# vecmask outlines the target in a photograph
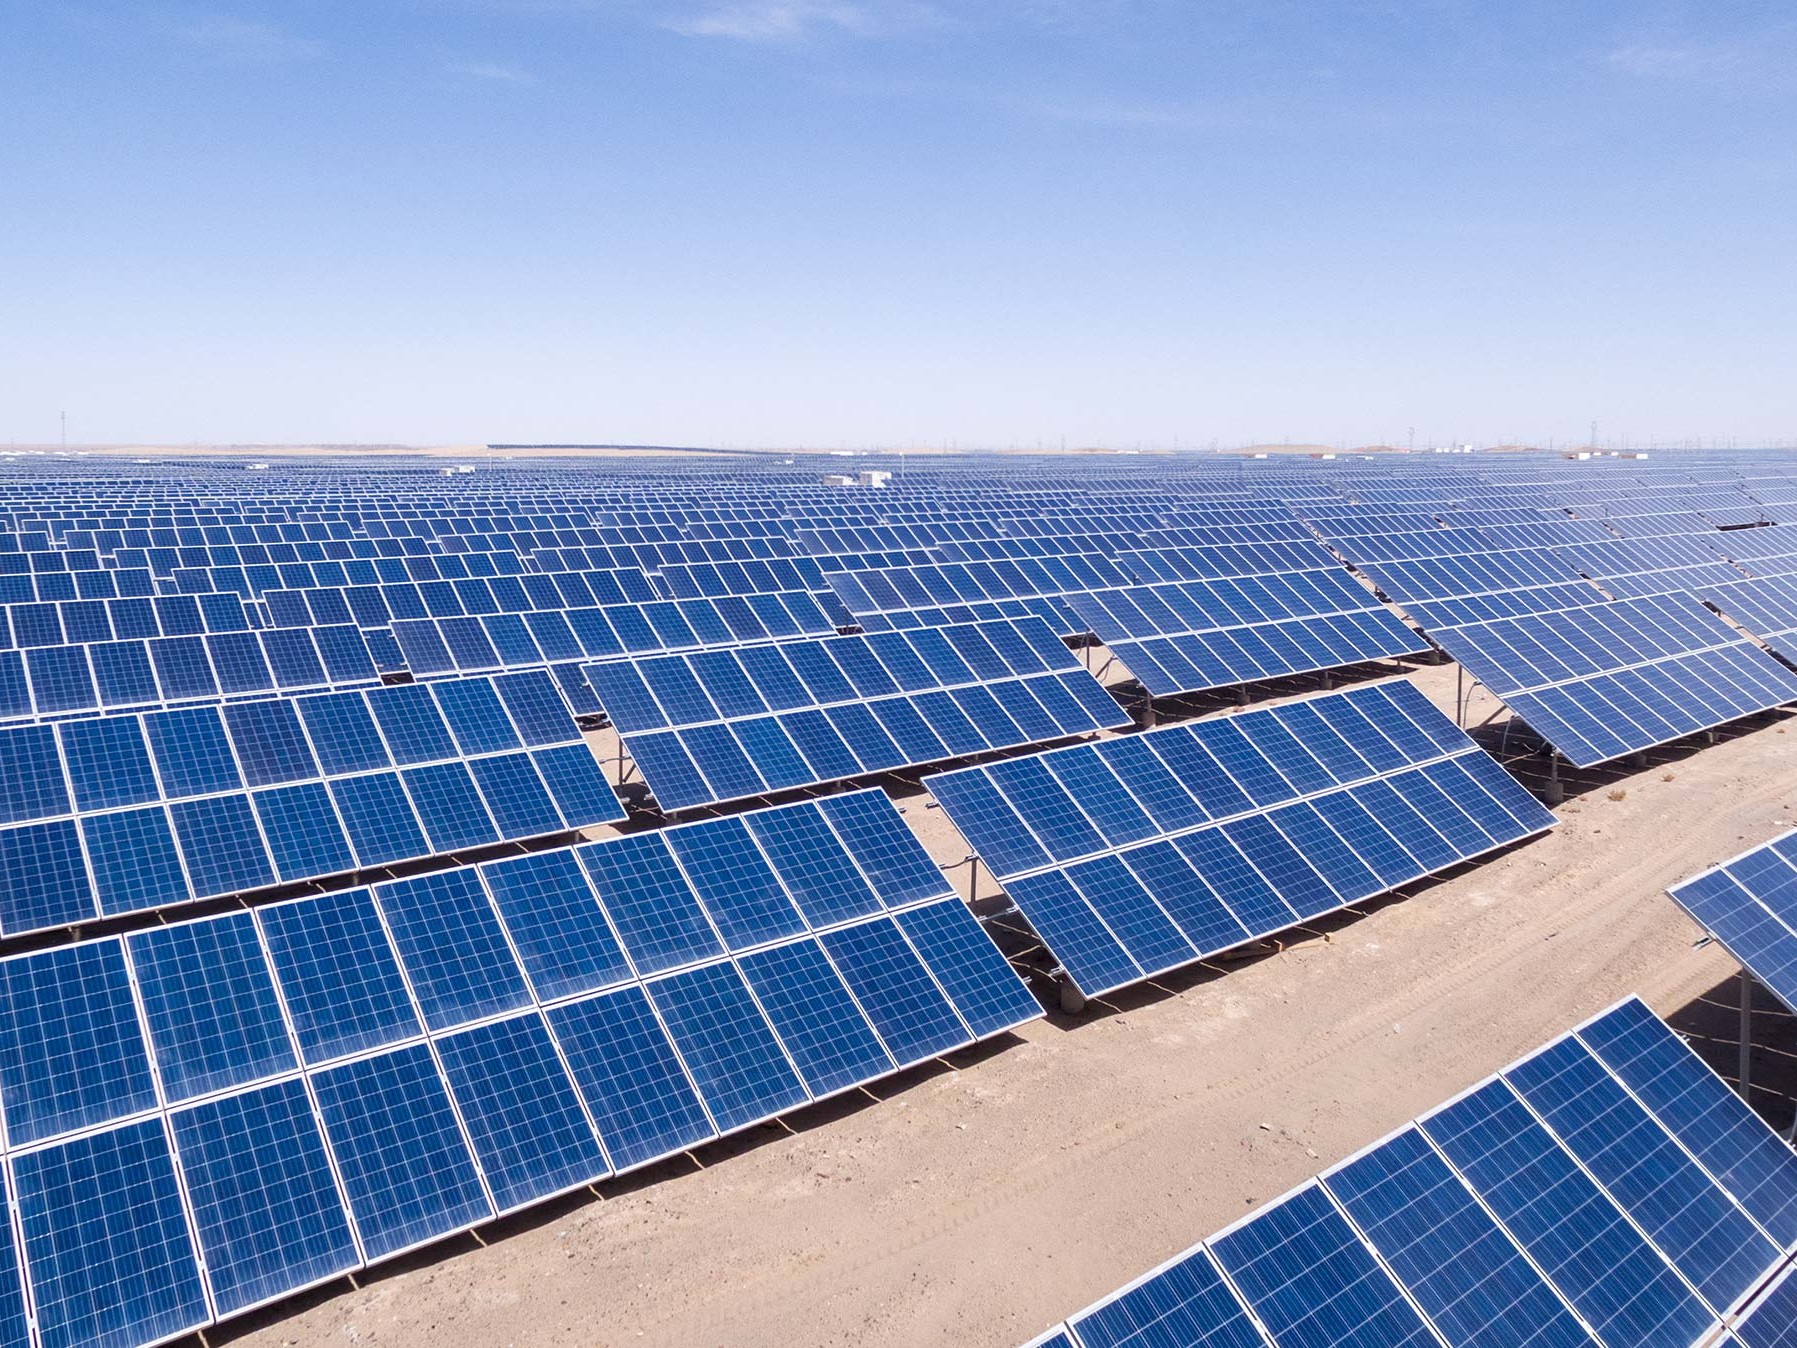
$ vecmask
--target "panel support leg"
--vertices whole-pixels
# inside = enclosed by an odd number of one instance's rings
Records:
[[[1564,800],[1564,791],[1559,775],[1559,754],[1550,750],[1549,759],[1549,774],[1545,790],[1545,801],[1549,806],[1560,805]]]
[[[1464,727],[1464,666],[1457,666],[1456,679],[1456,713],[1455,722],[1457,726]]]
[[[1753,981],[1751,976],[1744,968],[1740,973],[1740,1002],[1738,1080],[1742,1100],[1750,1104],[1753,997]]]
[[[1239,685],[1236,690],[1236,705],[1247,706],[1249,701],[1248,691],[1246,685]]]
[[[1065,1014],[1076,1015],[1081,1013],[1086,1009],[1087,999],[1070,978],[1063,975],[1059,985],[1059,1000],[1060,1008]]]

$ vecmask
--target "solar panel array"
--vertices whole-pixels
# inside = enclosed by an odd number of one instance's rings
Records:
[[[1711,692],[1716,717],[1787,691],[1774,680],[1727,699],[1711,648],[1639,658],[1678,623],[1622,596],[1770,596],[1797,567],[1797,489],[1775,459],[1580,466],[1494,457],[1460,463],[946,458],[877,492],[820,488],[835,460],[674,457],[503,464],[444,478],[409,459],[275,463],[7,459],[0,545],[0,939],[31,933],[0,960],[0,1097],[9,1213],[0,1226],[0,1342],[145,1344],[946,1051],[1038,1015],[1038,1007],[884,798],[868,791],[495,860],[499,845],[622,816],[569,714],[608,711],[664,810],[693,808],[1125,726],[1124,713],[1059,639],[1097,626],[1151,691],[1184,691],[1409,653],[1417,639],[1348,573],[1344,557],[1431,632],[1557,612],[1614,655],[1574,683],[1605,687],[1604,721],[1641,714],[1603,681],[1675,666]],[[1079,988],[1098,991],[1308,918],[1548,826],[1552,818],[1403,684],[1080,746],[959,773],[969,832]],[[248,907],[159,926],[162,907],[231,893]],[[369,869],[428,858],[456,864],[351,890]],[[1299,1342],[1314,1280],[1277,1294]],[[104,918],[119,935],[81,940],[45,932]]]
[[[587,666],[587,678],[660,805],[668,811],[744,798],[1116,727],[1130,722],[1123,710],[1043,622],[1030,618],[607,662]]]
[[[1406,681],[1375,684],[1273,707],[927,777],[925,784],[1081,993],[1096,995],[1306,921],[1549,828],[1555,818]]]
[[[1510,618],[1437,631],[1434,638],[1573,764],[1590,766],[1797,700],[1797,675],[1719,620],[1691,595],[1668,595],[1557,613]]]
[[[28,1345],[21,1290],[29,1290],[38,1348],[155,1343],[611,1174],[634,1168],[1017,1026],[1041,1011],[881,792],[863,791],[82,942],[0,960],[0,1097],[13,1221],[0,1223],[0,1344]]]
[[[1229,579],[1176,582],[1097,591],[1068,597],[1069,606],[1153,696],[1170,696],[1414,654],[1427,648],[1427,643],[1339,569]]]
[[[546,673],[529,673],[260,700],[0,728],[0,932],[8,936],[439,855],[624,819],[624,812]]]
[[[1724,1341],[1776,1348],[1797,1332],[1797,1289],[1788,1272],[1797,1243],[1797,1156],[1641,1002],[1631,998],[1081,1313],[1036,1343],[1076,1348],[1321,1348],[1325,1345],[1436,1348],[1576,1347],[1681,1348]]]
[[[1797,1011],[1797,831],[1791,831],[1670,889],[1670,896],[1731,953],[1737,961],[1793,1011]]]

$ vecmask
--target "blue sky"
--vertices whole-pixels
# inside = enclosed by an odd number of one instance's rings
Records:
[[[1797,17],[1775,3],[1182,0],[296,0],[259,4],[1,0],[0,438],[54,441],[65,408],[71,441],[607,440],[737,444],[1227,444],[1276,439],[1417,442],[1610,436],[1796,439]]]

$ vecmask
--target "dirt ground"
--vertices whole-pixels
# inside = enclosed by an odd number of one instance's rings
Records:
[[[894,1348],[918,1344],[1010,1348],[1627,994],[1639,993],[1727,1075],[1736,1063],[1736,966],[1662,895],[1663,887],[1767,838],[1797,817],[1797,723],[1771,716],[1727,732],[1716,745],[1653,752],[1644,764],[1572,778],[1556,832],[1293,939],[1281,949],[1132,990],[1075,1018],[1053,1014],[1013,1035],[764,1128],[433,1249],[210,1335],[249,1348],[348,1344],[420,1348],[580,1345],[584,1348]],[[1777,1122],[1788,1121],[1794,1028],[1762,993],[1755,1103]],[[960,862],[967,848],[921,791],[900,801],[939,861]],[[1411,673],[1444,708],[1454,703],[1452,666]],[[1481,691],[1467,717],[1475,725],[1502,710]]]

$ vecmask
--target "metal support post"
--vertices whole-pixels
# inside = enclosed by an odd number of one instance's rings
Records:
[[[1549,774],[1545,794],[1546,803],[1551,806],[1561,804],[1564,800],[1564,791],[1559,775],[1559,755],[1557,751],[1549,750]]]
[[[1751,975],[1744,969],[1739,973],[1740,989],[1740,1009],[1738,1074],[1739,1088],[1742,1099],[1750,1104],[1753,992],[1753,981]]]

